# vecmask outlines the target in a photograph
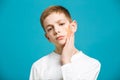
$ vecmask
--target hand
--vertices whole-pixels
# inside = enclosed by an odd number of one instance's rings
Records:
[[[71,58],[75,52],[74,43],[74,36],[72,31],[68,31],[68,35],[66,41],[66,42],[63,48],[61,57],[61,61],[63,65],[69,63],[70,63],[71,59]],[[68,28],[68,30],[69,30],[69,29]]]

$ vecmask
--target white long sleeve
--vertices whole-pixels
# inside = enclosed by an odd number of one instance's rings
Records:
[[[98,75],[100,70],[100,65],[99,61],[98,61],[95,59],[91,58],[84,54],[80,51],[79,53],[74,55],[73,57],[72,55],[71,62],[71,63],[66,64],[62,66],[61,67],[60,60],[60,55],[59,55],[55,53],[54,52],[40,59],[33,64],[31,69],[30,78],[29,80],[97,80]]]
[[[95,64],[90,67],[89,66],[89,70],[85,72],[83,68],[83,70],[79,70],[79,68],[74,68],[74,66],[71,62],[71,64],[67,64],[63,66],[62,67],[63,79],[66,80],[97,80],[98,75],[100,70],[100,64]],[[76,64],[76,66],[77,66],[77,65]]]

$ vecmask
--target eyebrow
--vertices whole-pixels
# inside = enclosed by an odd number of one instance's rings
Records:
[[[61,21],[66,21],[63,19],[59,19],[61,20],[56,21],[56,23],[59,23]]]
[[[52,24],[48,24],[46,27],[46,28],[50,26],[52,26]]]
[[[66,21],[63,19],[61,19],[57,21],[54,23],[59,23],[61,21]],[[46,28],[50,26],[52,26],[52,24],[48,24],[45,28]]]

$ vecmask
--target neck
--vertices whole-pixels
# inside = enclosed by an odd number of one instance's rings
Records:
[[[56,47],[56,50],[55,48],[54,52],[60,55],[62,54],[63,46],[59,46],[61,47]],[[73,52],[76,52],[74,54],[78,51],[74,46],[73,48]]]

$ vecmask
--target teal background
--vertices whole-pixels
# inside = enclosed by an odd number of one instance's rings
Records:
[[[61,5],[67,8],[70,12],[73,18],[77,21],[78,25],[78,29],[75,35],[76,35],[75,46],[76,44],[77,48],[81,50],[88,55],[97,59],[101,62],[102,67],[99,75],[98,80],[120,80],[120,49],[120,0],[0,0],[0,80],[28,80],[29,78],[30,69],[33,62],[52,51],[54,48],[52,44],[47,41],[47,40],[44,36],[44,32],[39,22],[39,18],[41,14],[42,11],[46,8],[51,5]]]

